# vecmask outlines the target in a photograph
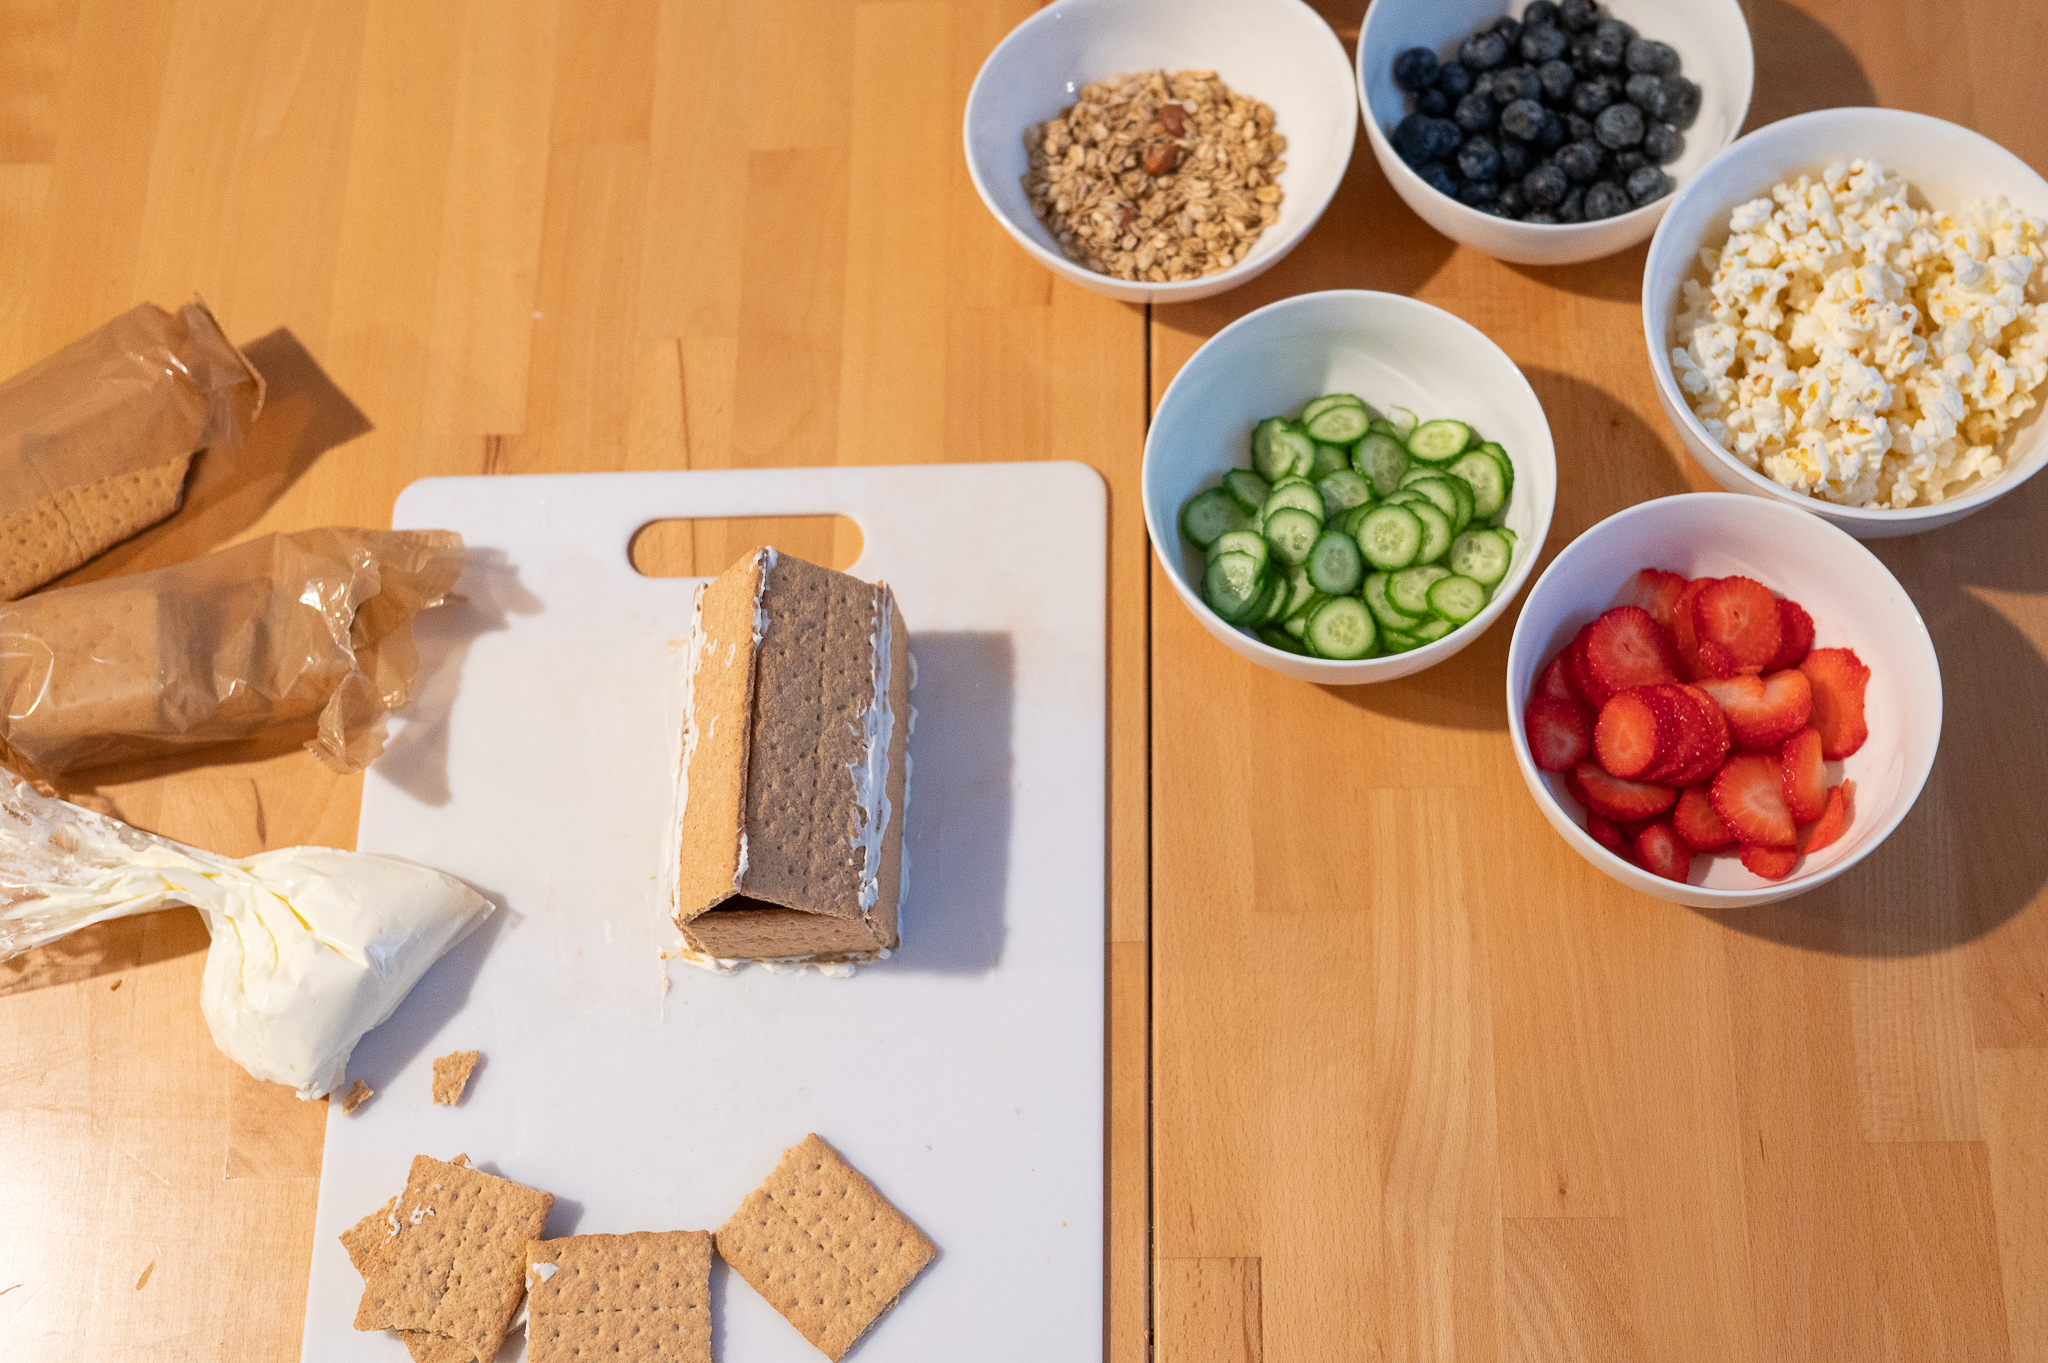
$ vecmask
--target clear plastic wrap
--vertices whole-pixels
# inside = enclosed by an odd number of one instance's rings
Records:
[[[0,384],[0,601],[13,599],[69,571],[178,510],[191,458],[202,449],[233,452],[264,403],[263,377],[226,338],[205,305],[197,300],[174,314],[144,303]]]
[[[264,537],[175,567],[38,594],[0,607],[0,736],[11,766],[51,773],[162,755],[289,730],[311,730],[306,746],[338,773],[359,771],[382,749],[386,711],[405,702],[418,663],[410,626],[415,614],[444,600],[463,568],[462,541],[454,532],[330,528]]]
[[[318,1098],[342,1085],[351,1051],[366,1032],[386,1020],[428,968],[490,913],[491,903],[454,877],[397,857],[310,847],[282,849],[234,860],[141,832],[118,821],[49,797],[0,772],[0,961],[95,923],[184,903],[199,909],[212,936],[199,1001],[217,1046],[258,1079],[290,1085],[305,1099]]]

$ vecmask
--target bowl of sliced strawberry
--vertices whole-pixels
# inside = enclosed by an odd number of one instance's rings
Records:
[[[1941,728],[1941,683],[1932,643],[1912,601],[1880,561],[1844,531],[1792,508],[1732,494],[1692,494],[1641,503],[1596,525],[1564,549],[1532,588],[1511,642],[1507,681],[1510,725],[1523,775],[1545,816],[1576,850],[1616,879],[1658,897],[1698,907],[1737,907],[1784,900],[1831,881],[1875,850],[1910,809],[1932,767]]]

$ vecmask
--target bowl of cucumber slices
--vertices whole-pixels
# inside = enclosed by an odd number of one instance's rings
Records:
[[[1498,618],[1529,577],[1548,530],[1555,498],[1555,454],[1542,406],[1514,363],[1476,328],[1449,313],[1407,297],[1364,291],[1328,291],[1287,298],[1241,317],[1202,346],[1169,385],[1154,417],[1145,449],[1142,484],[1148,531],[1173,588],[1213,635],[1240,655],[1293,678],[1338,685],[1390,680],[1429,668],[1466,646]]]

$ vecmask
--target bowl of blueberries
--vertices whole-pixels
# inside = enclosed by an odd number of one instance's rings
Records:
[[[1754,58],[1747,23],[1736,0],[1561,0],[1373,0],[1358,39],[1356,69],[1368,137],[1383,171],[1407,205],[1444,235],[1508,262],[1558,266],[1606,257],[1651,236],[1676,190],[1734,140],[1747,114],[1754,81]]]

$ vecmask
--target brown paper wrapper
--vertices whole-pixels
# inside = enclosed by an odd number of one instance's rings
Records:
[[[0,385],[0,601],[11,600],[81,565],[105,550],[177,511],[189,463],[200,449],[235,450],[263,403],[263,378],[223,334],[204,303],[196,300],[174,315],[143,303]]]
[[[50,773],[165,755],[300,728],[313,730],[305,746],[338,773],[359,771],[382,750],[385,713],[406,701],[418,662],[410,625],[417,612],[442,602],[463,568],[463,543],[456,532],[330,528],[264,537],[173,568],[54,590],[0,607],[0,737],[14,762]]]

